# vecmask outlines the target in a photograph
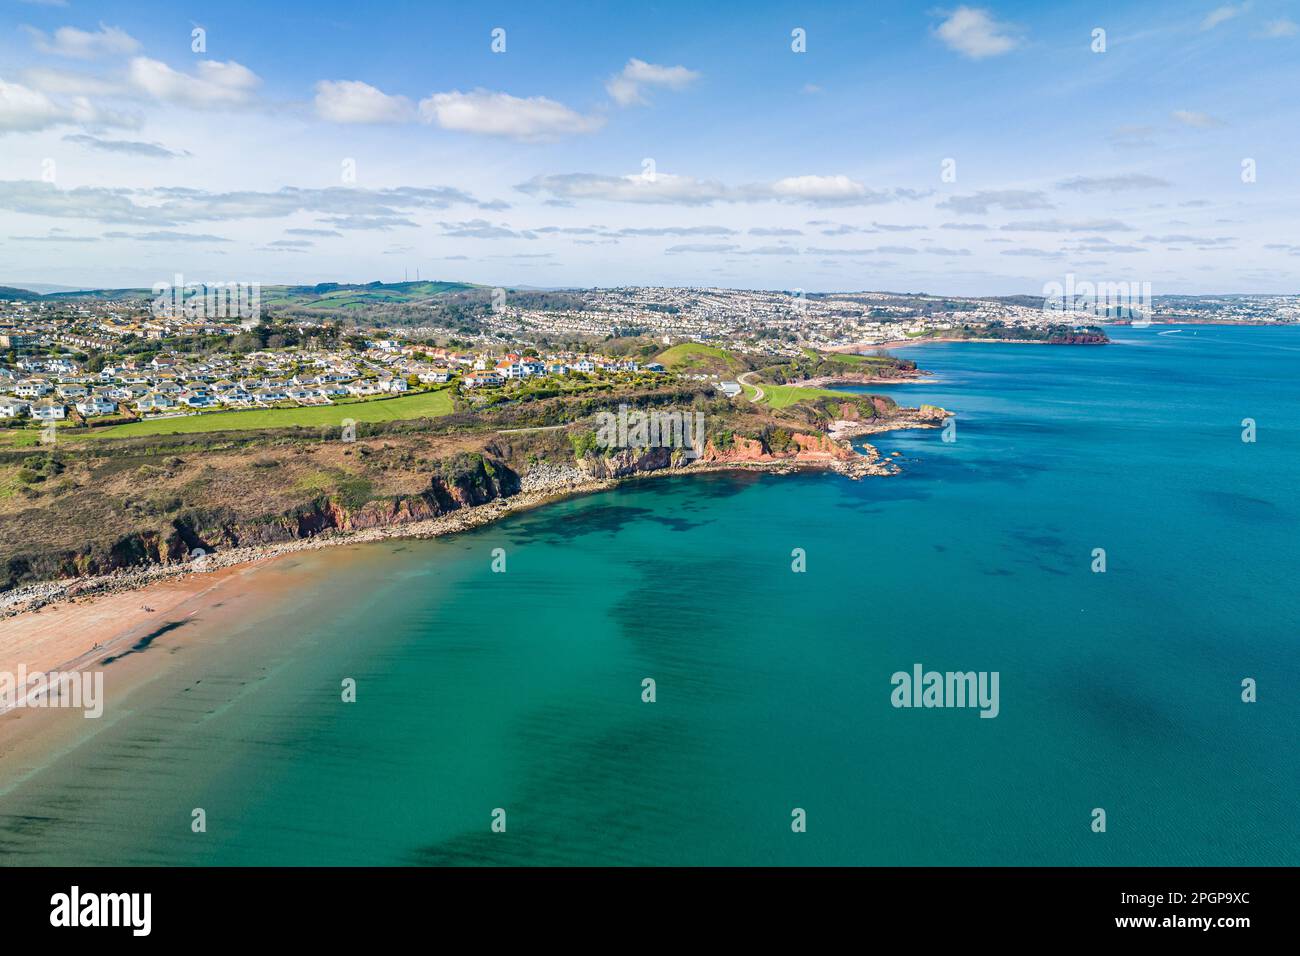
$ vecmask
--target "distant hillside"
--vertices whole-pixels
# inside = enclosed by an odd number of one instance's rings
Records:
[[[312,286],[276,286],[262,287],[261,296],[262,305],[312,309],[339,310],[361,309],[370,306],[414,303],[427,300],[450,293],[471,291],[482,287],[468,283],[440,281],[414,281],[395,283],[374,282],[365,284],[320,283]]]
[[[395,283],[374,282],[365,284],[324,283],[308,286],[271,285],[261,287],[262,305],[311,309],[348,310],[380,305],[399,305],[429,301],[451,293],[473,292],[478,289],[484,298],[490,293],[486,288],[467,283],[436,281],[414,281]],[[23,288],[0,286],[0,299],[29,301],[36,300],[60,301],[89,298],[113,301],[125,299],[152,298],[152,289],[140,288],[116,289],[88,289],[40,293]]]
[[[129,299],[152,298],[153,294],[151,289],[137,288],[135,289],[99,289],[49,293],[45,295],[35,297],[44,300],[62,301],[89,298],[101,299],[108,301],[117,301]]]

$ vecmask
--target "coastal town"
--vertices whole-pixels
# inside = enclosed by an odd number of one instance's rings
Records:
[[[614,377],[664,374],[663,365],[586,353],[460,351],[383,339],[366,342],[363,348],[289,348],[232,355],[198,355],[169,350],[114,362],[92,362],[75,354],[20,354],[9,367],[0,368],[0,419],[45,423],[71,421],[90,422],[172,417],[217,409],[283,408],[330,405],[431,390],[454,382],[463,391],[499,388],[515,382],[565,377],[574,383]]]
[[[313,301],[283,290],[276,299],[302,308],[271,307],[255,318],[208,309],[159,309],[146,296],[123,291],[47,297],[33,294],[0,300],[0,424],[37,426],[106,424],[225,411],[344,404],[449,388],[460,394],[539,387],[570,389],[613,379],[638,381],[670,371],[652,357],[676,342],[694,342],[778,359],[796,357],[808,349],[858,351],[931,337],[982,335],[1013,340],[1068,336],[1097,324],[1097,313],[1045,308],[1042,299],[972,299],[889,293],[804,294],[800,292],[678,288],[583,289],[535,306],[527,296],[472,287],[458,294],[458,328],[421,321],[448,307],[437,297],[415,296],[415,286],[375,283],[358,289],[408,295],[401,324],[369,309],[345,323],[329,296]],[[1160,303],[1155,320],[1285,323],[1300,320],[1300,297],[1179,297]],[[713,379],[719,391],[736,396],[742,389],[728,377],[696,373],[696,380]]]

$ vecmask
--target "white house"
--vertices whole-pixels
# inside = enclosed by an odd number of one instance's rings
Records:
[[[40,398],[50,393],[52,389],[48,382],[38,379],[27,379],[17,383],[13,390],[19,398]]]
[[[252,394],[240,385],[234,385],[219,392],[217,398],[221,403],[229,405],[243,405],[250,404],[253,400]]]
[[[0,397],[0,418],[17,418],[27,414],[30,407],[28,402],[17,399],[6,397]]]
[[[56,389],[57,395],[67,401],[75,401],[83,398],[87,396],[88,390],[84,385],[72,383],[60,384]]]
[[[117,407],[115,403],[102,396],[90,396],[75,403],[78,412],[87,417],[110,414],[114,412]]]
[[[55,402],[45,402],[31,406],[30,413],[33,418],[42,421],[59,421],[66,419],[66,410],[63,404]]]
[[[181,393],[179,397],[181,403],[192,408],[205,408],[210,407],[216,403],[213,397],[205,391],[201,391],[190,390]]]
[[[164,410],[169,410],[175,407],[175,401],[168,396],[157,393],[149,393],[137,401],[136,408],[139,411],[144,412]]]

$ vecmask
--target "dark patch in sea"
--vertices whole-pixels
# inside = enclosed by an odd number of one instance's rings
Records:
[[[1105,680],[1091,680],[1084,674],[1076,672],[1062,678],[1064,685],[1060,696],[1065,707],[1072,706],[1102,731],[1114,737],[1122,747],[1129,750],[1135,738],[1144,738],[1149,741],[1166,743],[1183,742],[1188,730],[1183,724],[1160,709],[1153,700]]]
[[[1273,521],[1277,519],[1278,507],[1271,501],[1238,493],[1213,490],[1201,490],[1197,494],[1205,503],[1238,519],[1254,521]]]
[[[651,508],[612,504],[606,504],[583,508],[565,513],[556,512],[549,515],[540,512],[514,530],[514,538],[520,542],[553,541],[569,541],[587,534],[603,533],[616,535],[629,525],[638,521],[649,521],[680,532],[688,531],[713,521],[696,521],[676,515],[666,515]]]

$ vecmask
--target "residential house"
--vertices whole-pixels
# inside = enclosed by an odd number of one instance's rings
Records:
[[[136,402],[136,409],[141,412],[151,412],[175,409],[176,403],[173,399],[166,395],[151,391]]]
[[[11,419],[21,417],[27,414],[30,407],[30,403],[19,399],[4,397],[0,397],[0,418],[4,418]]]
[[[32,418],[45,422],[60,421],[66,419],[66,409],[63,403],[48,401],[31,405],[29,412]]]
[[[117,410],[117,404],[101,396],[91,396],[78,401],[75,406],[80,414],[86,417],[111,414]]]

